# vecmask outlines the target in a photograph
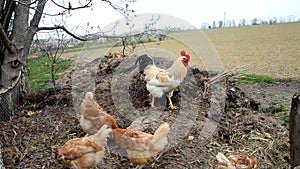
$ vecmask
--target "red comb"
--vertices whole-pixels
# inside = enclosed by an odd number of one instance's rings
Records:
[[[181,51],[180,55],[181,53],[181,56],[184,56],[188,59],[190,59],[190,57],[185,51]]]

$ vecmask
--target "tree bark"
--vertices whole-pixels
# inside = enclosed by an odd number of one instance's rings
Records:
[[[38,30],[38,26],[40,22],[44,9],[46,2],[46,0],[38,0],[37,8],[31,21],[30,20],[30,25],[26,33],[26,39],[24,48],[24,52],[26,56],[29,54],[30,48],[31,45],[33,40],[34,36]],[[25,64],[27,59],[28,58],[25,58]]]
[[[7,5],[5,7],[5,13],[4,17],[1,17],[1,23],[5,25],[0,25],[0,44],[2,49],[1,53],[0,66],[1,66],[0,71],[0,120],[7,121],[13,113],[14,106],[18,103],[24,87],[25,81],[25,77],[24,73],[27,59],[33,39],[35,34],[38,30],[38,26],[41,19],[46,2],[46,0],[38,0],[34,14],[29,26],[29,7],[32,0],[20,0],[16,5],[14,1],[6,1]],[[14,17],[12,25],[12,32],[10,37],[7,30],[10,22],[13,11],[14,11]],[[4,8],[4,5],[0,6]]]
[[[300,92],[295,94],[294,95],[292,99],[292,104],[290,114],[290,119],[289,126],[290,130],[289,132],[290,142],[290,146],[291,164],[291,168],[293,168],[300,165]]]
[[[6,34],[6,44],[2,43],[3,47],[3,51],[1,52],[2,58],[1,62],[0,91],[0,104],[1,102],[0,111],[0,119],[7,121],[13,113],[14,106],[19,102],[19,98],[21,94],[21,90],[23,86],[25,78],[24,77],[24,71],[25,59],[27,56],[24,52],[25,43],[26,39],[26,32],[28,28],[29,8],[25,5],[17,4],[14,9],[14,18],[12,28],[12,33],[10,37],[11,40],[8,41],[8,37]],[[22,0],[21,3],[24,4],[30,4],[30,0]]]

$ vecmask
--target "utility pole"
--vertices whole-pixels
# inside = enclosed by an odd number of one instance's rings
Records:
[[[227,26],[226,25],[226,15],[227,11],[225,11],[223,12],[224,16],[223,27]]]

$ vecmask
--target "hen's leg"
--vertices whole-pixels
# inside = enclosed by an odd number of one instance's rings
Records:
[[[152,96],[151,107],[156,107],[154,105],[155,99],[153,95]]]
[[[173,105],[172,100],[171,102],[171,98],[172,97],[168,96],[167,97],[169,101],[169,107],[173,110],[177,109],[177,107]]]

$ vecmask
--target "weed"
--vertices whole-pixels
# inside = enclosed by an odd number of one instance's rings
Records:
[[[243,76],[237,80],[237,84],[240,85],[254,84],[269,83],[274,83],[274,79],[272,77],[264,75],[251,74],[247,74]]]
[[[46,56],[40,56],[38,57],[29,59],[27,62],[27,69],[26,78],[29,85],[31,91],[35,91],[41,89],[47,88],[51,79],[51,60]],[[58,71],[55,78],[56,79],[60,78],[62,72],[66,71],[72,64],[73,62],[69,60],[59,59],[55,65],[58,69]]]
[[[273,106],[267,107],[262,110],[263,112],[269,114],[270,115],[274,115],[281,112],[287,111],[287,108],[285,106],[281,105],[277,106]]]

